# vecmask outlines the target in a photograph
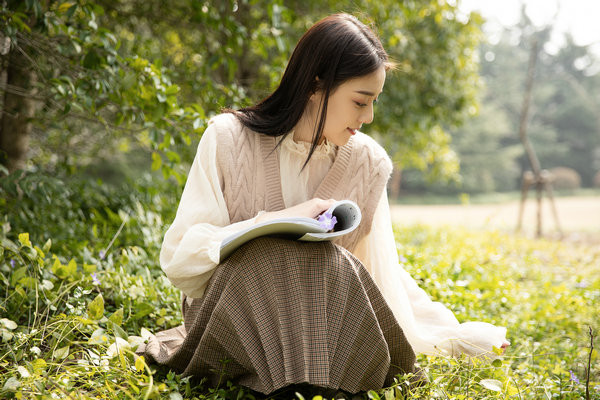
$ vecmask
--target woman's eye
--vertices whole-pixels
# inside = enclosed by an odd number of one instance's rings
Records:
[[[366,107],[367,104],[358,102],[356,101],[354,101],[357,106],[362,107]]]

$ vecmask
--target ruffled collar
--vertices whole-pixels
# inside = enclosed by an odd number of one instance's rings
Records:
[[[293,139],[293,130],[284,138],[281,144],[281,147],[291,152],[299,155],[305,157],[307,157],[311,147],[311,143],[302,141],[300,142],[295,142]],[[335,155],[337,150],[337,146],[329,141],[326,137],[325,140],[315,148],[312,157],[319,158],[327,158]]]

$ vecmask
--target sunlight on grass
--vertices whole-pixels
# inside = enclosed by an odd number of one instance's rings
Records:
[[[419,388],[408,388],[408,377],[399,376],[397,386],[367,393],[363,397],[389,399],[417,398],[462,399],[540,399],[547,398],[576,399],[585,398],[588,360],[592,357],[588,386],[591,398],[600,398],[600,374],[597,351],[590,353],[590,327],[597,347],[600,316],[600,250],[597,246],[530,239],[498,232],[485,232],[412,226],[396,230],[397,247],[405,268],[434,299],[449,306],[461,321],[482,320],[507,327],[512,344],[504,356],[493,362],[463,358],[459,359],[419,356],[418,361],[430,382]],[[52,252],[52,242],[32,243],[28,234],[12,235],[5,224],[1,236],[0,259],[1,297],[0,398],[97,398],[232,399],[255,398],[256,394],[226,382],[218,388],[210,388],[134,357],[132,350],[151,332],[180,324],[179,294],[162,275],[156,263],[157,250],[126,246],[101,254],[102,248],[87,248],[73,258]]]

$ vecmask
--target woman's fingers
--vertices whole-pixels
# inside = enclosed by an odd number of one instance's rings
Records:
[[[274,212],[267,212],[258,217],[255,222],[263,222],[274,219],[279,218],[302,217],[315,218],[328,209],[337,201],[333,199],[326,199],[314,198],[305,202],[286,209]]]

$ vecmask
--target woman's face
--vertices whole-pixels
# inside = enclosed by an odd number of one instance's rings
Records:
[[[325,125],[323,133],[324,137],[338,146],[342,146],[346,144],[351,136],[365,124],[370,124],[373,120],[374,108],[374,103],[379,95],[382,91],[384,85],[386,74],[384,66],[367,75],[349,80],[343,83],[334,90],[329,97]]]

